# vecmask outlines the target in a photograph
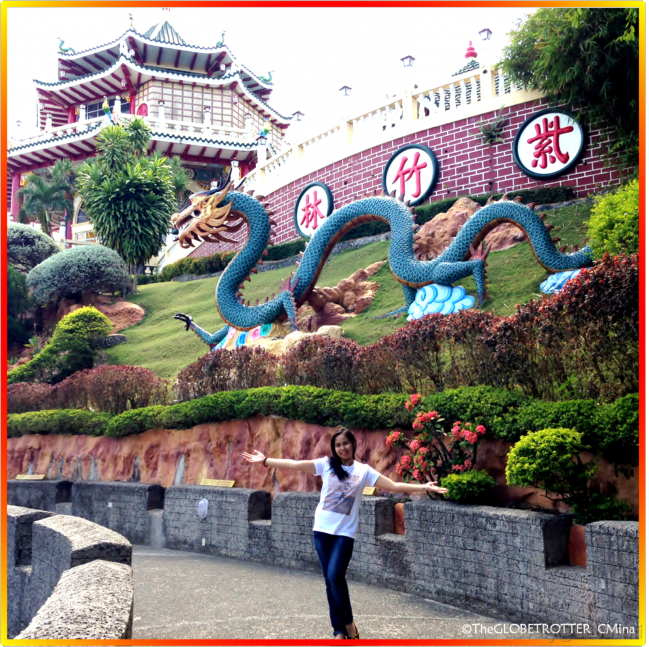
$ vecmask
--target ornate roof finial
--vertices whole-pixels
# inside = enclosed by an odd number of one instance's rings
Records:
[[[474,49],[472,45],[472,41],[470,41],[465,56],[466,59],[473,58],[477,58],[477,53],[475,49]]]
[[[129,15],[130,27],[133,28],[133,17],[131,13],[129,13]]]
[[[64,41],[61,37],[57,37],[57,40],[59,40],[59,51],[64,53],[75,54],[76,54],[75,50],[71,48],[65,48],[63,47],[64,43]]]
[[[217,42],[216,46],[217,48],[222,47],[224,46],[225,40],[225,36],[226,32],[225,29],[222,33],[222,36],[221,41]]]

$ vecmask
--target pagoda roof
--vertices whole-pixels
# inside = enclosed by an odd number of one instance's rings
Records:
[[[240,63],[225,44],[220,44],[210,47],[205,47],[187,44],[173,27],[166,21],[150,27],[144,35],[130,29],[113,41],[75,53],[58,51],[58,74],[64,73],[71,79],[106,69],[119,57],[122,48],[121,44],[126,43],[128,49],[133,49],[135,60],[140,64],[181,71],[186,71],[210,77],[226,73],[232,67],[243,70],[245,74],[242,81],[251,91],[268,97],[272,91],[274,84],[265,80]],[[220,70],[223,65],[226,70]]]
[[[204,75],[181,70],[173,70],[140,64],[135,59],[122,53],[111,65],[106,68],[80,76],[55,82],[45,82],[34,80],[39,99],[48,109],[41,111],[42,127],[46,113],[52,114],[54,128],[67,123],[67,111],[70,106],[101,101],[104,96],[116,96],[153,79],[160,79],[195,85],[214,87],[228,86],[237,92],[241,99],[254,106],[279,126],[285,128],[294,118],[281,115],[257,94],[253,93],[245,82],[248,72],[237,69],[214,78]]]
[[[21,169],[31,170],[51,165],[59,159],[66,158],[76,160],[84,160],[95,155],[96,138],[103,128],[102,119],[89,122],[83,130],[78,124],[71,124],[70,133],[43,133],[36,139],[19,146],[13,146],[7,150],[7,163],[11,173]],[[250,160],[256,153],[258,143],[220,135],[206,137],[201,133],[193,134],[159,129],[155,124],[151,129],[150,151],[159,150],[168,156],[173,155],[180,156],[183,161],[220,162],[234,160]]]
[[[154,25],[144,33],[144,36],[153,40],[173,44],[186,46],[187,44],[173,27],[169,23],[168,21],[163,21],[165,22]]]
[[[480,69],[480,65],[477,60],[473,58],[462,68],[452,75],[453,77],[467,73],[474,70]]]

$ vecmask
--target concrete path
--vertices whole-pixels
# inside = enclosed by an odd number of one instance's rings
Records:
[[[135,594],[133,639],[328,639],[332,637],[323,578],[318,574],[209,555],[136,546],[133,555]],[[505,623],[423,598],[351,581],[350,593],[356,621],[363,639],[469,639],[520,638],[520,636],[487,634],[480,627],[503,627]],[[525,637],[542,638],[540,634]]]

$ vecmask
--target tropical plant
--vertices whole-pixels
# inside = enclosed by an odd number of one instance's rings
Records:
[[[41,305],[56,303],[63,297],[69,297],[79,300],[84,293],[89,292],[125,292],[130,280],[124,261],[115,251],[102,246],[94,245],[77,247],[62,252],[46,260],[30,271],[27,277],[27,284],[31,289],[34,300]]]
[[[7,229],[7,262],[20,272],[26,273],[51,256],[58,253],[60,249],[52,239],[41,231],[28,225],[15,223],[9,225]]]
[[[17,192],[23,199],[23,213],[38,220],[43,232],[51,236],[52,223],[61,219],[55,214],[64,214],[66,218],[73,213],[72,195],[73,191],[71,163],[67,160],[57,162],[48,173],[49,177],[37,175],[33,173],[28,176],[26,185]],[[20,219],[25,219],[22,214]]]
[[[588,225],[588,234],[591,240],[591,247],[595,256],[600,257],[607,251],[612,255],[638,253],[640,240],[639,223],[639,209],[640,205],[639,182],[636,178],[615,192],[595,197],[595,203]]]
[[[504,107],[502,107],[491,121],[481,121],[477,124],[480,131],[480,138],[485,145],[491,146],[497,143],[503,143],[502,133],[507,123],[507,118],[503,117],[503,111]]]
[[[412,428],[418,434],[409,442],[402,431],[394,430],[386,439],[386,444],[389,448],[398,447],[407,447],[407,453],[400,458],[396,465],[396,473],[407,482],[413,480],[423,483],[427,481],[439,481],[450,474],[461,473],[472,470],[474,465],[480,437],[487,432],[483,425],[477,425],[467,422],[456,421],[452,426],[450,433],[446,432],[441,424],[444,420],[437,411],[424,411],[424,401],[421,395],[415,393],[405,403],[405,408],[411,412],[418,409]]]
[[[138,117],[125,126],[107,126],[97,138],[98,156],[84,163],[79,172],[78,185],[83,204],[97,236],[102,244],[116,251],[127,263],[133,276],[133,289],[137,289],[137,277],[140,266],[159,253],[167,235],[176,204],[171,170],[167,159],[158,153],[148,157],[140,154],[147,148],[143,133],[148,133],[148,128]]]
[[[591,126],[604,129],[610,141],[602,145],[601,153],[622,167],[637,166],[639,147],[639,10],[635,8],[621,8],[556,7],[537,9],[528,19],[509,34],[510,42],[504,51],[502,63],[505,73],[512,81],[543,92],[552,104],[579,108],[578,116]]]

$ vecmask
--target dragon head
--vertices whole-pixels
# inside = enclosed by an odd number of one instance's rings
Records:
[[[233,183],[229,183],[220,189],[197,193],[189,197],[190,205],[186,208],[172,217],[172,226],[179,231],[179,242],[181,247],[186,248],[193,247],[195,243],[200,241],[233,243],[237,242],[222,234],[236,232],[245,224],[245,220],[239,212],[234,212],[235,216],[233,222],[231,209],[233,203],[221,204],[231,188]]]

